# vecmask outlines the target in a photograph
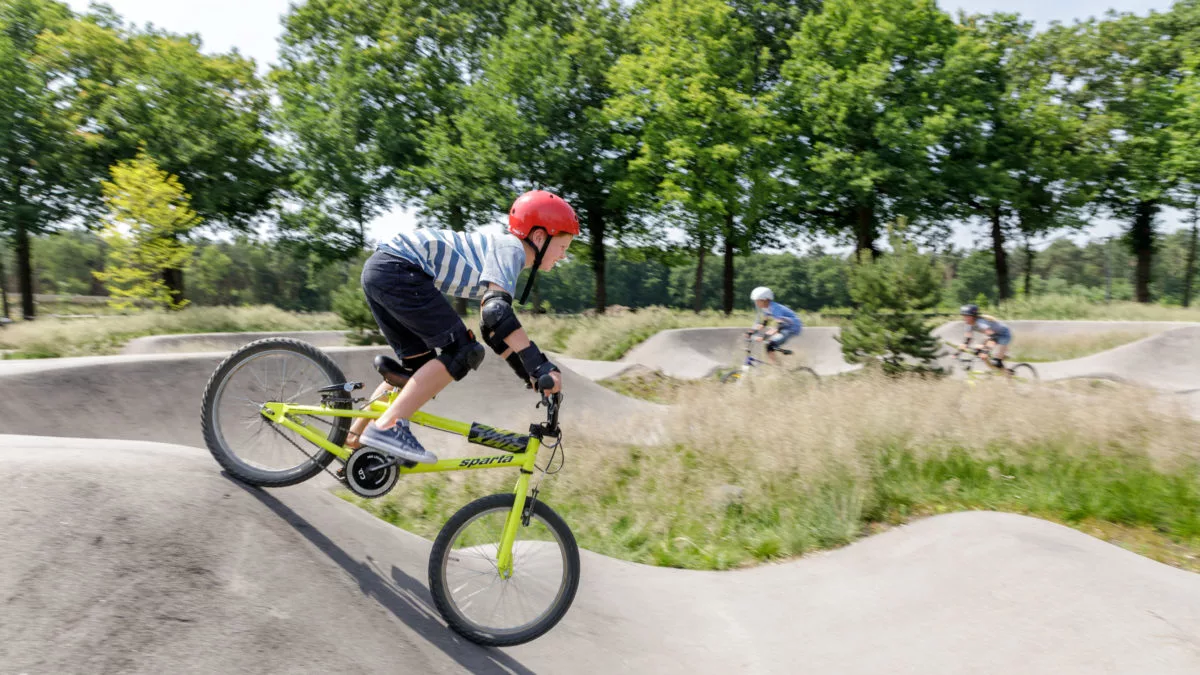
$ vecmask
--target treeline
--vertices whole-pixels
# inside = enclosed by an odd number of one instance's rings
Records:
[[[602,308],[626,292],[610,275],[631,264],[671,270],[645,293],[668,293],[669,304],[712,304],[729,311],[758,268],[754,253],[802,237],[830,236],[874,257],[887,223],[906,222],[910,233],[936,242],[954,222],[987,228],[996,298],[1019,291],[1021,249],[1100,214],[1127,223],[1122,243],[1133,261],[1132,295],[1143,303],[1154,299],[1162,240],[1156,219],[1166,207],[1195,208],[1200,189],[1200,0],[1178,0],[1169,11],[1146,15],[1118,14],[1034,33],[1030,24],[1008,14],[953,18],[930,0],[555,0],[398,0],[297,3],[285,15],[279,65],[264,79],[238,54],[205,56],[194,39],[128,25],[103,5],[79,15],[53,0],[0,0],[0,229],[11,242],[26,315],[32,315],[31,236],[74,222],[100,229],[117,257],[108,284],[122,293],[152,293],[175,305],[190,294],[183,279],[199,235],[216,230],[247,233],[269,223],[273,242],[314,269],[361,256],[369,221],[395,205],[413,206],[424,223],[464,230],[497,220],[518,192],[540,186],[567,197],[582,218],[593,306]],[[661,249],[668,228],[683,236],[686,264],[667,264],[679,251],[649,251],[641,263],[609,248]],[[562,282],[588,286],[573,270]]]
[[[184,297],[195,305],[242,305],[273,304],[289,310],[330,311],[336,290],[357,285],[360,260],[318,265],[300,255],[290,245],[241,236],[228,241],[205,241],[197,246],[184,270],[189,280]],[[1068,295],[1092,302],[1133,299],[1136,261],[1126,247],[1108,239],[1092,240],[1080,246],[1062,237],[1031,256],[1018,250],[1012,258],[1017,296]],[[712,265],[705,271],[698,297],[694,285],[697,261],[689,252],[647,248],[618,248],[605,264],[610,303],[630,307],[664,306],[685,309],[721,309],[722,270]],[[850,257],[813,250],[805,254],[755,253],[735,259],[736,307],[749,307],[749,291],[757,285],[773,287],[780,301],[796,309],[811,311],[850,307],[849,280],[852,264]],[[36,292],[69,295],[104,295],[106,291],[93,273],[104,270],[107,243],[95,233],[71,230],[32,239]],[[965,302],[1000,303],[991,250],[941,252],[935,259],[943,280],[942,303],[950,308]],[[540,279],[533,304],[550,312],[579,312],[589,309],[595,282],[586,248]],[[1187,305],[1191,297],[1185,283],[1189,232],[1181,231],[1165,236],[1162,252],[1155,260],[1153,295],[1162,303]],[[0,255],[0,263],[11,269],[11,261]]]

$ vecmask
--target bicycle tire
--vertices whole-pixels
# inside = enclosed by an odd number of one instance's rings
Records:
[[[1010,368],[1012,375],[1015,379],[1033,381],[1039,381],[1039,377],[1035,368],[1030,363],[1018,363],[1012,365]]]
[[[791,376],[799,378],[807,384],[810,383],[819,386],[821,382],[821,378],[813,369],[806,366],[797,366],[788,371]]]
[[[535,519],[554,533],[563,565],[562,579],[553,601],[536,619],[526,624],[510,629],[483,626],[471,620],[460,608],[451,591],[447,576],[447,565],[454,549],[452,545],[462,531],[489,512],[506,515],[511,512],[516,497],[511,492],[486,496],[469,503],[454,514],[445,524],[435,540],[429,559],[429,586],[436,607],[451,629],[468,640],[483,646],[509,646],[521,644],[538,638],[550,630],[562,619],[573,602],[580,580],[580,563],[578,547],[571,531],[564,521],[544,502],[538,501],[533,504],[531,523]],[[518,546],[514,542],[514,554]]]
[[[338,365],[323,351],[305,342],[284,338],[266,338],[246,345],[232,354],[220,363],[207,382],[202,400],[201,421],[204,439],[209,450],[216,460],[230,475],[247,484],[262,487],[284,487],[305,481],[321,472],[336,456],[315,446],[311,446],[312,458],[304,458],[300,451],[295,451],[298,462],[295,466],[273,471],[254,466],[242,458],[230,447],[221,428],[220,399],[229,378],[242,366],[262,355],[273,353],[292,354],[307,359],[319,368],[331,385],[345,382],[345,377]],[[331,418],[331,428],[327,438],[332,444],[341,445],[345,442],[351,420],[344,417]],[[344,402],[334,403],[335,407],[347,409],[353,405],[348,397]]]

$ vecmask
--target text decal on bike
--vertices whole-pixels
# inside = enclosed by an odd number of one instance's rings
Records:
[[[509,455],[504,456],[482,457],[464,459],[460,461],[459,466],[465,468],[480,466],[506,464],[510,463],[514,460],[514,456]]]
[[[522,452],[526,449],[529,441],[529,436],[501,430],[485,425],[477,423],[472,423],[467,438],[469,442],[513,453]]]

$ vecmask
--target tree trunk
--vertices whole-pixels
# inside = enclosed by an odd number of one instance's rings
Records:
[[[874,213],[873,206],[859,206],[855,213],[853,226],[856,243],[856,251],[869,251],[872,258],[878,257],[879,253],[876,244],[877,234],[874,219]]]
[[[991,231],[998,296],[999,301],[1009,300],[1012,294],[1011,289],[1007,254],[1004,248],[1005,242],[1000,206],[993,206],[991,212]]]
[[[707,252],[707,243],[702,239],[698,246],[698,258],[694,284],[693,311],[699,313],[703,307],[703,300],[702,295],[703,287],[704,265]]]
[[[31,247],[25,214],[23,206],[17,206],[13,213],[15,229],[15,252],[17,259],[18,283],[21,295],[22,307],[22,315],[25,320],[33,320],[35,316],[34,294],[31,259]]]
[[[734,278],[734,260],[736,249],[734,239],[734,218],[733,214],[727,214],[724,228],[723,285],[723,310],[726,315],[731,314],[733,308]]]
[[[592,266],[595,284],[594,295],[594,307],[597,313],[603,314],[607,306],[606,277],[606,246],[604,240],[605,230],[604,213],[601,206],[588,203],[586,207],[586,214],[589,236],[591,240]]]
[[[1192,293],[1193,283],[1196,270],[1195,267],[1197,255],[1198,235],[1200,235],[1200,208],[1197,208],[1195,214],[1191,231],[1191,237],[1185,265],[1185,271],[1183,301],[1182,303],[1184,307],[1189,307]]]
[[[0,249],[0,302],[2,302],[3,318],[10,318],[10,311],[8,297],[7,272],[4,263],[4,252]]]
[[[1137,302],[1146,303],[1151,302],[1149,287],[1151,279],[1151,267],[1155,243],[1154,220],[1158,207],[1154,202],[1139,202],[1136,207],[1134,220],[1130,234],[1130,241],[1133,252],[1136,256],[1135,290]]]
[[[184,273],[182,269],[175,268],[171,269],[164,269],[162,272],[162,279],[168,290],[171,300],[172,308],[176,308],[180,306],[184,300]]]
[[[1032,296],[1032,273],[1034,262],[1034,258],[1035,254],[1032,248],[1030,240],[1026,238],[1024,246],[1026,255],[1025,260],[1024,289],[1024,296],[1027,298]]]

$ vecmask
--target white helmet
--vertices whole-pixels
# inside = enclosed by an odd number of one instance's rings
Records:
[[[761,286],[754,289],[751,293],[751,297],[752,301],[764,300],[774,300],[774,295],[770,288]]]

